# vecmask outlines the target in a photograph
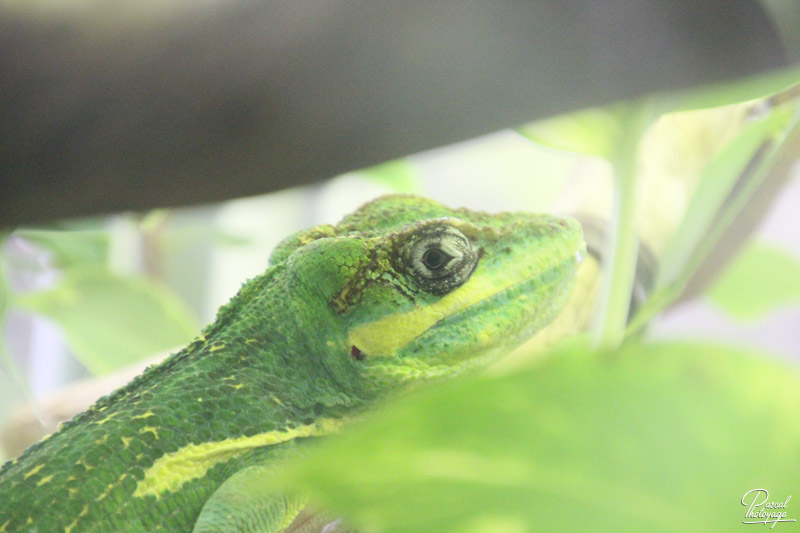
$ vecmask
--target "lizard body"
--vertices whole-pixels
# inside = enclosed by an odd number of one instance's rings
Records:
[[[268,468],[312,438],[330,433],[381,397],[412,383],[436,379],[487,363],[525,340],[556,316],[566,301],[584,243],[579,225],[571,219],[521,213],[488,214],[443,206],[414,196],[387,196],[369,203],[334,226],[325,224],[290,236],[272,253],[268,270],[247,283],[196,340],[160,364],[154,366],[0,468],[0,532],[213,531],[283,531],[305,502],[298,496],[260,498],[258,487],[269,482]]]

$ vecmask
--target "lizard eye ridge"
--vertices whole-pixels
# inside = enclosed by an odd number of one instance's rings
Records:
[[[470,240],[454,227],[444,224],[436,224],[423,227],[409,236],[402,248],[402,254],[404,265],[421,288],[429,293],[439,296],[444,295],[467,281],[477,264],[478,254]]]

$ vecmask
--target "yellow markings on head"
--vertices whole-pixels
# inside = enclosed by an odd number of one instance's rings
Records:
[[[123,473],[116,482],[110,483],[99,496],[95,498],[95,502],[99,502],[108,496],[112,492],[114,488],[118,487],[127,476],[127,473]]]
[[[144,473],[144,477],[138,484],[133,496],[138,497],[153,495],[158,498],[162,493],[177,491],[186,482],[205,476],[207,471],[217,464],[255,448],[283,443],[298,438],[330,434],[340,427],[342,419],[322,419],[314,423],[291,429],[271,431],[250,436],[231,438],[220,441],[190,444],[174,452],[164,455],[156,460]]]
[[[94,440],[94,443],[97,444],[101,444],[105,443],[108,439],[109,435],[108,434],[104,434],[103,436],[99,438]]]
[[[81,517],[85,516],[89,511],[89,507],[87,503],[82,509],[78,516],[68,525],[64,528],[64,533],[70,533],[74,529],[78,522]]]
[[[358,325],[349,332],[348,345],[355,346],[362,352],[368,355],[390,356],[416,338],[436,323],[516,284],[525,279],[510,272],[505,276],[475,275],[463,285],[431,304],[410,311],[387,315],[373,322]]]
[[[40,463],[34,467],[24,475],[24,478],[27,479],[32,476],[39,472],[39,471],[45,467],[45,463]]]
[[[130,444],[133,440],[133,438],[131,437],[126,437],[122,436],[124,437],[120,437],[123,443],[124,448],[127,449],[130,445]]]
[[[49,482],[53,479],[54,475],[52,474],[47,476],[46,476],[39,480],[36,484],[36,486],[40,486]]]
[[[0,525],[0,533],[4,533],[7,531],[7,527],[10,522],[10,519]]]
[[[215,344],[210,347],[209,352],[215,352],[224,349],[226,345],[224,344]]]
[[[132,420],[149,418],[150,417],[155,416],[155,413],[151,411],[148,411],[144,413],[139,415],[132,416],[130,419]]]
[[[98,425],[102,425],[109,421],[117,415],[117,414],[118,413],[114,412],[104,418],[100,420],[95,421],[94,423]]]
[[[148,426],[147,426],[140,428],[139,433],[142,434],[149,432],[153,434],[156,440],[157,439],[159,438],[158,431],[158,427]]]
[[[84,457],[81,457],[76,461],[76,465],[79,465],[84,467],[85,471],[89,471],[93,469],[95,467],[86,463]]]

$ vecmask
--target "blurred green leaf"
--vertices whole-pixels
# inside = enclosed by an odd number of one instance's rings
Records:
[[[165,288],[141,278],[121,277],[99,268],[68,270],[54,289],[14,296],[13,303],[31,311],[50,317],[60,325],[64,332],[68,345],[78,359],[94,374],[107,373],[143,358],[183,344],[192,339],[199,329],[196,320],[180,300]]]
[[[139,228],[144,234],[153,233],[158,233],[169,221],[172,216],[172,211],[168,209],[158,208],[149,211],[142,216],[139,221]]]
[[[800,66],[794,65],[785,68],[754,76],[738,79],[723,83],[707,85],[692,89],[658,97],[664,112],[683,111],[695,109],[723,106],[767,97],[786,90],[800,83]]]
[[[178,255],[191,246],[204,245],[216,245],[229,247],[251,246],[255,243],[252,237],[243,236],[223,229],[214,224],[208,223],[197,223],[186,227],[172,228],[163,232],[160,236],[162,246],[172,254]]]
[[[593,108],[562,115],[528,124],[519,128],[519,132],[528,138],[548,147],[606,158],[612,158],[621,130],[621,120],[628,120],[618,112],[625,109],[625,104],[610,106],[606,108]],[[651,117],[664,113],[728,105],[762,98],[791,89],[800,82],[800,67],[794,66],[760,75],[675,93],[656,95],[648,100]]]
[[[682,276],[687,276],[686,268],[695,268],[699,262],[699,258],[695,257],[703,246],[709,244],[707,239],[713,225],[721,220],[720,213],[724,211],[726,204],[732,204],[736,196],[735,192],[746,193],[752,189],[745,180],[757,180],[762,176],[754,171],[745,176],[745,170],[768,138],[773,135],[786,125],[788,114],[783,110],[777,110],[764,118],[747,124],[738,135],[710,160],[701,177],[680,224],[662,256],[656,285],[660,288],[675,281]]]
[[[359,174],[382,185],[390,188],[399,193],[412,193],[419,192],[421,188],[418,172],[410,162],[404,159],[396,159],[384,163],[363,169],[358,171]]]
[[[741,497],[752,488],[767,488],[771,501],[781,501],[796,492],[800,471],[800,374],[796,367],[735,348],[695,343],[630,344],[614,354],[594,355],[575,342],[571,349],[563,347],[538,365],[514,374],[438,385],[396,401],[341,435],[333,436],[307,456],[288,465],[276,478],[285,488],[299,482],[310,490],[317,505],[350,518],[355,525],[375,532],[518,532],[538,531],[681,532],[733,531],[740,527],[745,513]],[[789,506],[788,513],[800,519],[800,509]]]
[[[608,159],[612,156],[622,129],[620,122],[620,117],[609,108],[593,108],[547,119],[528,124],[519,128],[519,132],[526,137],[547,147],[601,157]]]
[[[777,247],[760,241],[753,241],[743,249],[738,257],[712,286],[707,294],[715,305],[736,319],[747,320],[759,318],[785,305],[800,301],[800,260]]]
[[[82,231],[36,230],[19,230],[14,233],[14,236],[24,239],[50,251],[53,255],[53,259],[55,266],[62,268],[78,265],[106,265],[110,246],[110,239],[108,233],[104,231],[87,230]]]

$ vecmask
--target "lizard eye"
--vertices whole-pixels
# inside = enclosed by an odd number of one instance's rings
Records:
[[[478,255],[470,240],[454,227],[443,224],[427,225],[411,234],[403,246],[403,255],[406,266],[421,288],[437,296],[443,295],[464,283],[469,278],[477,263]]]
[[[430,248],[425,251],[422,256],[422,263],[428,270],[433,271],[439,270],[447,264],[452,258],[449,254],[438,248]]]

